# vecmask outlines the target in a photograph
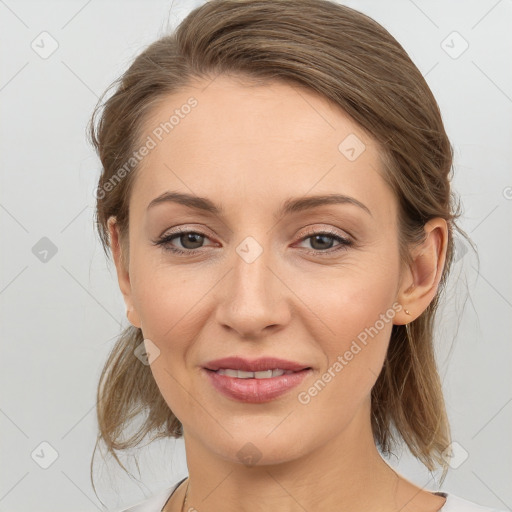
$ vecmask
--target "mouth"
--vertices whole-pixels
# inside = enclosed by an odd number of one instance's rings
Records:
[[[227,398],[238,402],[255,404],[269,402],[285,395],[302,382],[314,372],[310,366],[296,371],[277,368],[252,372],[233,368],[221,368],[216,370],[203,368],[203,372],[212,388]]]
[[[218,375],[222,375],[234,378],[243,379],[268,379],[282,376],[283,375],[288,375],[311,369],[312,368],[308,367],[297,371],[287,370],[279,368],[257,371],[247,371],[228,368],[223,368],[216,370],[205,368],[208,371],[216,373]]]
[[[311,369],[310,365],[274,357],[263,357],[256,359],[248,359],[238,356],[233,356],[211,361],[204,366],[205,369],[213,371],[227,371],[226,375],[241,378],[270,378],[281,375],[301,371],[305,369]]]

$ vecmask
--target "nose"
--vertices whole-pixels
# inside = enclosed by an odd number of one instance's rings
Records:
[[[246,339],[254,339],[269,335],[270,331],[278,331],[288,324],[291,316],[289,298],[293,295],[272,263],[269,251],[264,250],[254,261],[250,262],[237,254],[234,255],[234,266],[223,281],[216,311],[216,320],[223,328],[236,332],[239,337]]]

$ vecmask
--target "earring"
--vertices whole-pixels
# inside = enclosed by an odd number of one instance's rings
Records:
[[[406,309],[404,310],[407,315],[411,315],[411,313]]]

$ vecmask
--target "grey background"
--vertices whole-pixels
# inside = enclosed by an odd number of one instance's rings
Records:
[[[0,418],[1,446],[0,511],[93,511],[102,509],[89,480],[89,466],[96,435],[95,394],[100,371],[117,334],[128,323],[113,264],[106,261],[92,226],[95,184],[99,175],[99,161],[85,140],[85,127],[98,97],[144,47],[176,25],[198,1],[151,1],[98,1],[39,2],[0,0],[0,164],[1,174],[0,203],[1,248],[0,303],[1,327]],[[510,273],[512,208],[512,66],[512,1],[453,1],[397,0],[384,2],[356,1],[343,2],[368,14],[386,27],[403,45],[426,78],[439,103],[455,152],[454,188],[463,200],[464,212],[461,224],[478,246],[481,266],[464,243],[458,242],[458,255],[437,331],[438,358],[454,439],[453,466],[441,489],[489,506],[512,510],[511,375],[512,282]],[[103,464],[99,451],[95,460],[97,491],[109,510],[118,510],[174,483],[187,474],[182,441],[160,441],[140,451],[140,482],[130,479],[112,462]],[[389,460],[406,478],[435,491],[439,474],[432,475],[405,450]],[[55,52],[43,59],[40,52],[51,51],[52,39],[59,45]],[[139,476],[131,459],[123,459],[135,476]]]

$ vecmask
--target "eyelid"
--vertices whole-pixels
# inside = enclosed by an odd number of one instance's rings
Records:
[[[185,232],[196,232],[199,234],[203,234],[206,236],[211,236],[206,234],[211,232],[209,229],[202,225],[198,224],[187,224],[183,225],[178,225],[170,227],[164,230],[158,238],[161,238],[167,235],[173,234],[177,234]]]
[[[332,226],[328,226],[322,227],[316,224],[304,228],[307,230],[301,235],[301,241],[306,237],[318,234],[327,234],[331,236],[335,236],[343,239],[347,241],[355,242],[355,237],[350,233],[348,231],[339,229]]]
[[[346,230],[342,231],[331,226],[321,227],[317,224],[313,224],[309,226],[306,226],[305,231],[302,232],[299,241],[302,241],[309,236],[321,234],[326,234],[339,237],[349,241],[355,241],[354,237]],[[202,226],[198,230],[192,225],[186,225],[184,226],[180,226],[168,228],[157,238],[160,239],[173,235],[174,235],[192,232],[199,234],[209,239],[212,237],[207,233],[208,229]]]

